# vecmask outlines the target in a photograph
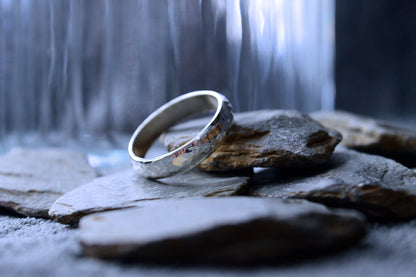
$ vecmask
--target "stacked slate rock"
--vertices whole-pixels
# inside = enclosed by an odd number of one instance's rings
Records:
[[[365,237],[368,222],[394,222],[416,218],[416,172],[406,167],[416,161],[416,132],[395,127],[344,112],[318,113],[309,116],[296,111],[265,110],[237,114],[222,144],[218,146],[213,154],[196,168],[186,173],[157,181],[144,179],[129,168],[104,176],[98,176],[82,155],[73,151],[58,149],[15,149],[0,157],[0,206],[23,216],[50,218],[62,224],[71,225],[79,229],[78,240],[86,256],[137,262],[196,264],[277,264],[330,253],[358,244]],[[206,119],[187,121],[173,127],[160,138],[169,151],[178,147],[193,137],[203,126]]]
[[[336,111],[326,112],[322,111],[311,114],[312,118],[318,121],[327,127],[335,129],[341,132],[343,136],[341,144],[347,147],[358,151],[387,157],[395,160],[409,167],[416,167],[416,131],[393,125],[392,124],[343,111]]]

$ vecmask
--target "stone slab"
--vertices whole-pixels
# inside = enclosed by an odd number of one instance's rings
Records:
[[[341,132],[343,136],[341,144],[347,147],[367,153],[380,155],[391,158],[407,166],[412,167],[416,167],[416,130],[408,129],[378,120],[342,111],[322,111],[311,114],[311,117],[323,124],[323,125]]]
[[[319,255],[350,246],[361,240],[366,232],[366,223],[359,214],[345,211],[330,211],[321,205],[301,200],[286,200],[235,196],[218,198],[165,200],[149,207],[135,208],[101,213],[84,217],[80,222],[80,241],[87,255],[102,258],[144,262],[237,264],[278,263],[290,260]]]
[[[54,201],[60,197],[65,193],[81,185],[90,181],[96,177],[96,172],[88,163],[85,157],[80,153],[68,150],[58,149],[41,149],[15,148],[0,157],[0,207],[12,210],[22,215],[38,217],[48,217],[48,211]]]
[[[253,112],[235,113],[234,122],[228,131],[223,143],[219,145],[213,154],[199,165],[201,169],[212,171],[222,171],[254,167],[304,167],[319,164],[330,158],[335,147],[341,141],[341,136],[338,132],[325,128],[308,116],[297,111],[283,110],[262,110]],[[189,121],[176,126],[162,136],[162,141],[170,151],[178,147],[189,140],[201,130],[209,119],[203,118]]]
[[[379,156],[366,154],[340,147],[335,152],[332,158],[325,166],[307,170],[266,170],[257,174],[254,178],[255,184],[251,190],[250,195],[284,198],[300,198],[325,204],[331,206],[356,209],[367,215],[371,220],[386,221],[405,220],[416,217],[416,173],[393,160]]]
[[[340,277],[363,276],[389,276],[412,277],[416,271],[416,265],[414,261],[416,257],[416,221],[391,225],[370,224],[368,228],[368,235],[358,244],[335,255],[317,257],[312,260],[297,262],[282,266],[259,266],[251,267],[245,266],[231,267],[187,265],[166,265],[128,264],[87,257],[83,256],[82,247],[78,244],[79,230],[47,219],[23,218],[2,215],[0,210],[0,276],[15,277],[32,276],[53,277],[51,276],[69,277],[78,276],[89,277],[104,276],[132,277],[141,276],[164,277],[180,276],[185,277],[203,276],[252,277],[273,277],[277,276],[298,277],[311,277],[334,276]]]
[[[236,195],[246,191],[252,175],[251,171],[228,173],[208,173],[198,169],[194,169],[188,172],[168,178],[161,179],[156,181],[142,178],[131,169],[123,171],[98,178],[66,194],[57,200],[50,209],[49,213],[52,218],[62,223],[76,223],[83,216],[87,214],[101,211],[118,209],[141,205],[148,205],[148,202],[157,199],[175,198],[208,197],[225,196]]]

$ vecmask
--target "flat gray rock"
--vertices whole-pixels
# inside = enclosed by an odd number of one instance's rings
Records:
[[[235,114],[234,122],[228,131],[223,143],[219,145],[213,154],[198,166],[203,169],[210,171],[222,171],[254,167],[284,167],[291,166],[304,167],[321,163],[330,158],[335,147],[341,141],[341,136],[338,132],[327,129],[306,115],[296,111],[278,110],[262,110]],[[208,120],[204,118],[183,123],[176,126],[162,136],[162,141],[170,151],[178,147],[193,137],[201,130]]]
[[[318,121],[329,128],[332,128],[341,132],[343,136],[341,144],[347,147],[368,153],[376,154],[392,158],[404,164],[404,165],[413,167],[416,166],[416,130],[407,129],[370,118],[342,111],[322,111],[311,114],[311,117]]]
[[[118,209],[137,206],[149,205],[149,200],[173,198],[209,197],[237,195],[247,190],[247,186],[251,178],[251,171],[241,172],[231,174],[225,173],[218,173],[214,174],[195,169],[185,173],[168,178],[155,181],[142,178],[136,175],[132,169],[98,178],[87,184],[83,185],[59,198],[50,209],[49,214],[52,218],[62,223],[75,223],[83,216],[87,214],[102,211]]]
[[[263,266],[249,267],[237,266],[229,267],[213,265],[209,266],[183,265],[185,266],[150,265],[137,263],[129,266],[124,263],[103,261],[95,258],[82,257],[82,247],[78,244],[79,228],[72,228],[47,219],[27,218],[21,218],[3,215],[0,210],[0,277],[57,277],[72,277],[76,276],[89,277],[135,277],[139,276],[164,277],[180,276],[185,277],[205,276],[214,277],[274,277],[278,276],[291,277],[311,277],[334,276],[339,277],[364,276],[372,276],[377,277],[384,276],[413,277],[416,270],[416,265],[414,261],[416,257],[416,220],[400,224],[372,224],[368,226],[368,234],[359,244],[335,255],[323,256],[304,262],[295,262],[282,266]]]
[[[56,149],[35,149],[17,148],[12,150],[4,155],[0,156],[0,207],[12,210],[23,215],[37,217],[48,217],[48,210],[55,201],[65,193],[81,185],[90,181],[96,177],[96,173],[94,169],[90,167],[86,159],[82,154],[68,150]]]
[[[307,171],[291,170],[266,170],[257,174],[254,178],[254,185],[250,193],[252,195],[283,198],[301,198],[331,206],[356,209],[364,213],[370,220],[385,221],[405,220],[416,217],[416,173],[394,161],[380,156],[365,154],[341,147],[337,149],[329,162],[325,166]]]
[[[161,201],[150,207],[136,208],[107,212],[88,216],[81,219],[79,239],[87,255],[102,258],[112,258],[146,262],[223,263],[230,264],[279,263],[292,259],[318,255],[350,246],[361,240],[366,232],[365,222],[359,214],[346,211],[330,211],[324,206],[301,200],[286,200],[236,196],[232,197],[196,199],[168,200]]]

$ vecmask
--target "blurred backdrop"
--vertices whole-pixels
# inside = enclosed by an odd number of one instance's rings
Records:
[[[416,128],[416,1],[410,0],[368,0],[364,1],[358,0],[336,0],[336,107],[397,122],[403,121]]]
[[[416,2],[409,0],[223,0],[184,0],[180,1],[158,0],[0,0],[0,151],[19,144],[66,145],[70,142],[95,144],[99,141],[124,147],[125,139],[119,139],[119,134],[130,134],[149,113],[170,99],[189,91],[204,89],[218,90],[232,101],[235,111],[275,108],[296,109],[306,112],[338,108],[389,119],[413,121],[416,111],[413,107],[416,102]]]
[[[333,60],[334,52],[334,0],[184,0],[180,1],[150,0],[0,0],[0,135],[8,138],[9,144],[30,144],[35,139],[52,144],[61,144],[70,138],[77,139],[103,137],[113,141],[116,133],[131,133],[149,113],[175,96],[194,90],[208,89],[220,91],[232,101],[235,111],[271,108],[299,109],[306,112],[334,108]]]

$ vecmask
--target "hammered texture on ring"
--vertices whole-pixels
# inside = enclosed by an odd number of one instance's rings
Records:
[[[180,96],[170,101],[158,109],[142,122],[135,131],[129,142],[128,151],[133,167],[141,176],[151,179],[155,179],[169,177],[186,171],[196,166],[212,154],[217,144],[221,142],[227,130],[230,126],[233,120],[232,108],[230,103],[225,96],[214,91],[205,90],[191,92]],[[212,110],[216,111],[209,122],[196,136],[180,147],[166,154],[150,159],[144,158],[146,153],[153,143],[159,136],[181,120],[193,115],[195,115]]]

